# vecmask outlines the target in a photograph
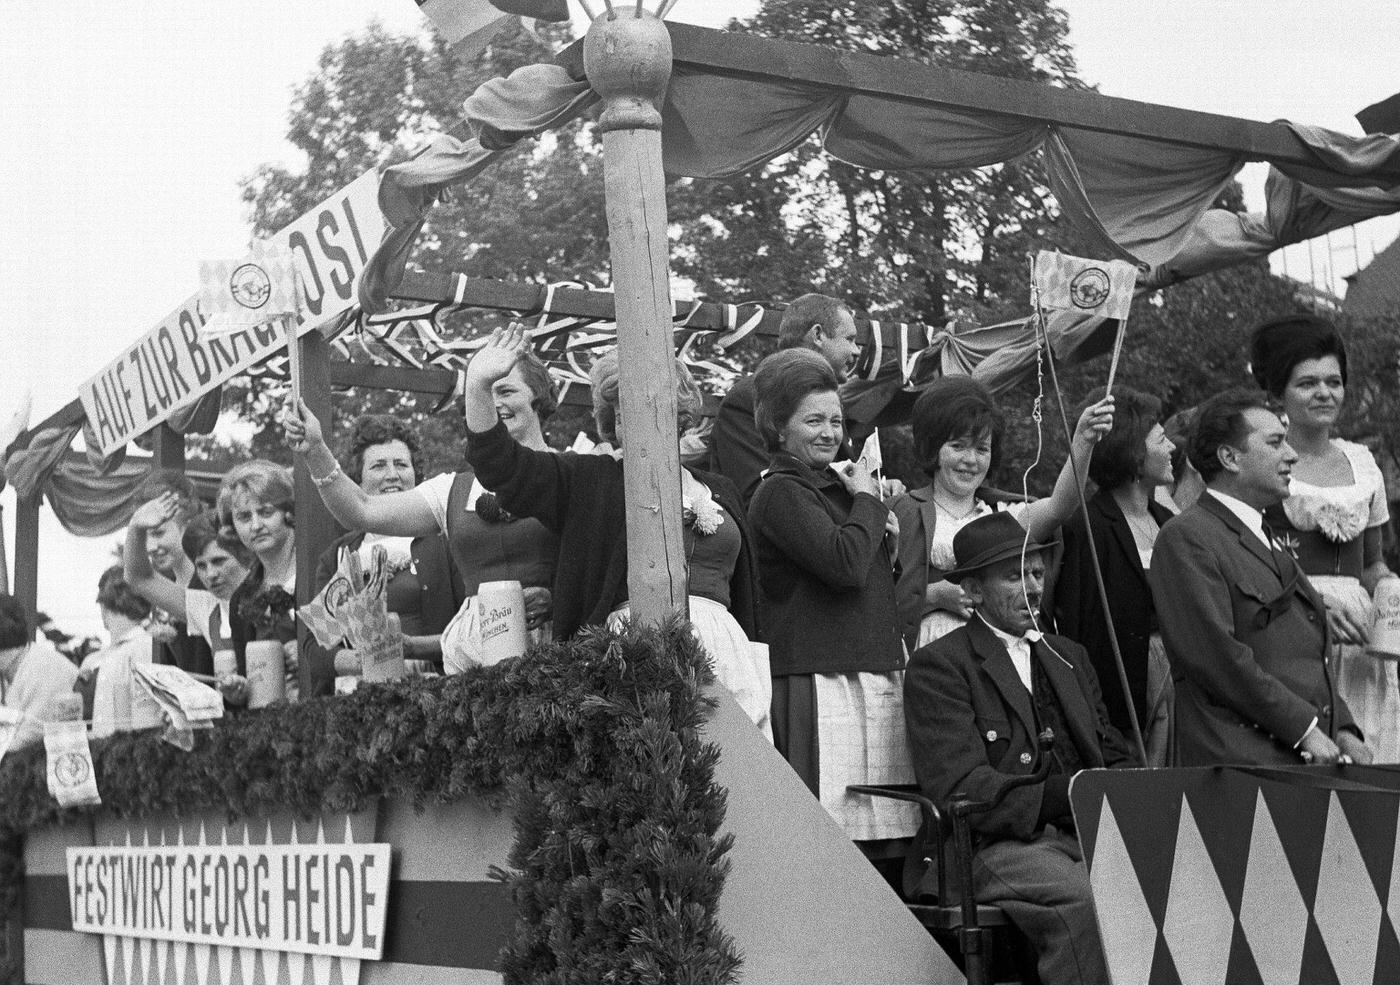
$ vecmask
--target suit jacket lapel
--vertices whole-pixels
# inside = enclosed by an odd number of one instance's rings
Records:
[[[1034,737],[1037,733],[1036,719],[1030,693],[1017,672],[1005,647],[991,630],[978,616],[974,615],[967,624],[968,634],[974,650],[982,661],[983,669],[996,686],[1007,706],[1011,708],[1021,720],[1028,734]]]
[[[928,574],[930,566],[929,551],[926,546],[931,544],[937,518],[937,509],[933,497],[933,486],[930,484],[912,491],[910,495],[919,503],[920,516],[923,526],[925,549],[923,555],[923,561],[926,574],[925,582],[929,581]]]
[[[1248,529],[1236,515],[1218,499],[1208,493],[1203,493],[1199,501],[1203,509],[1215,516],[1235,533],[1241,545],[1282,582],[1277,560],[1267,546],[1252,531]]]
[[[1071,666],[1044,642],[1032,643],[1032,656],[1038,661],[1058,699],[1074,741],[1086,766],[1102,766],[1102,757],[1094,724],[1095,715]]]

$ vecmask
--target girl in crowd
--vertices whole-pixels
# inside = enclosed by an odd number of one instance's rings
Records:
[[[1168,766],[1173,689],[1169,664],[1156,621],[1147,575],[1157,532],[1174,513],[1154,497],[1157,490],[1173,484],[1173,445],[1160,422],[1161,405],[1157,398],[1120,386],[1115,388],[1116,405],[1113,430],[1101,440],[1089,464],[1089,475],[1099,490],[1088,503],[1089,523],[1130,691],[1125,697],[1114,660],[1107,625],[1089,553],[1091,547],[1080,516],[1065,525],[1063,559],[1054,594],[1057,631],[1083,645],[1093,661],[1111,723],[1125,735],[1131,734],[1127,701],[1134,703],[1150,767]]]
[[[191,562],[203,589],[188,589],[158,575],[151,565],[146,548],[149,531],[168,521],[180,509],[175,494],[167,493],[139,506],[129,523],[123,555],[125,580],[134,590],[156,606],[172,614],[208,643],[221,690],[229,704],[246,704],[246,667],[243,656],[235,647],[235,625],[241,622],[231,601],[248,576],[254,557],[237,536],[218,530],[208,515],[197,516],[187,523],[182,538],[182,549]],[[248,635],[246,628],[239,635],[246,639]]]
[[[1288,426],[1287,441],[1299,457],[1292,470],[1289,498],[1266,512],[1266,520],[1295,552],[1300,566],[1325,599],[1336,649],[1333,665],[1338,687],[1380,764],[1400,762],[1400,705],[1395,662],[1370,655],[1366,650],[1373,613],[1371,597],[1381,579],[1394,576],[1381,557],[1382,531],[1389,518],[1383,477],[1370,452],[1364,446],[1332,436],[1345,398],[1348,366],[1345,347],[1331,322],[1302,313],[1265,322],[1255,329],[1250,346],[1250,364],[1255,379],[1280,404]]]
[[[1084,485],[1094,445],[1113,427],[1113,397],[1091,404],[1081,415],[1072,439],[1072,459],[1065,462],[1050,497],[1023,503],[1020,497],[995,491],[985,486],[987,475],[999,462],[1005,421],[990,392],[981,383],[964,376],[945,376],[931,383],[916,401],[912,416],[914,450],[931,482],[892,501],[891,506],[900,522],[901,575],[898,590],[901,631],[910,650],[929,643],[966,622],[970,614],[960,586],[944,580],[941,573],[954,567],[952,543],[956,532],[976,517],[1008,509],[1027,530],[1031,542],[1048,543],[1078,505],[1078,492]]]
[[[446,536],[460,585],[456,590],[464,600],[442,646],[442,660],[448,673],[459,673],[479,660],[480,642],[472,631],[476,610],[474,600],[481,583],[502,580],[518,581],[524,586],[528,625],[535,640],[546,638],[552,607],[551,590],[558,547],[557,535],[527,513],[502,504],[489,480],[468,470],[440,475],[421,484],[406,483],[406,468],[395,469],[401,489],[381,489],[375,495],[345,474],[324,441],[321,424],[303,404],[296,413],[289,410],[283,422],[287,441],[297,454],[304,455],[324,504],[344,527],[382,535],[421,538],[440,532]],[[508,372],[489,383],[485,401],[492,425],[498,421],[512,440],[531,450],[548,453],[541,426],[557,405],[554,384],[542,362],[531,356],[513,362]]]
[[[314,587],[318,593],[338,570],[344,552],[358,552],[367,569],[374,545],[386,550],[392,576],[387,588],[388,611],[397,614],[405,637],[405,657],[442,667],[441,635],[465,597],[461,581],[452,564],[445,535],[435,520],[428,533],[412,537],[353,531],[336,540],[319,558]],[[392,415],[362,415],[353,425],[345,473],[369,498],[413,491],[423,470],[418,439],[413,430]]]
[[[776,746],[807,785],[854,839],[884,839],[912,834],[916,823],[903,804],[888,815],[883,804],[845,794],[848,783],[912,782],[902,708],[903,648],[897,623],[892,566],[899,524],[882,501],[874,477],[848,463],[839,472],[830,469],[844,437],[844,416],[835,375],[826,359],[806,349],[787,349],[765,358],[755,374],[755,420],[772,458],[749,503],[760,573],[762,620],[770,649],[773,680],[773,729]]]
[[[494,382],[507,377],[527,352],[528,338],[514,322],[507,330],[494,332],[489,343],[472,358],[466,376],[466,419],[469,432],[468,459],[482,479],[497,491],[505,510],[537,518],[559,536],[559,561],[554,580],[554,626],[556,638],[567,638],[585,625],[602,625],[624,614],[627,601],[627,545],[622,462],[609,455],[547,454],[524,446],[495,417],[491,395]],[[682,479],[691,622],[714,662],[716,675],[760,728],[767,730],[770,684],[765,650],[750,643],[755,636],[754,573],[745,518],[733,483],[716,475],[684,467]],[[590,372],[597,429],[601,438],[618,446],[619,366],[615,350],[597,359]],[[699,390],[687,370],[677,363],[678,434],[685,430],[702,405]]]
[[[237,617],[233,623],[235,651],[243,662],[247,641],[276,641],[283,645],[288,700],[296,700],[298,678],[295,613],[296,597],[295,506],[292,470],[262,458],[237,464],[225,474],[217,494],[216,510],[222,533],[233,533],[254,557],[247,580],[236,590],[232,604]]]

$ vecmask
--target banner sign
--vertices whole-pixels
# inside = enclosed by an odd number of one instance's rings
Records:
[[[1123,260],[1102,261],[1069,256],[1043,250],[1037,253],[1034,263],[1035,292],[1031,298],[1042,308],[1071,311],[1117,319],[1127,319],[1133,297],[1137,273],[1135,266]]]
[[[205,338],[202,333],[209,314],[200,310],[196,293],[80,387],[80,402],[103,455],[111,454],[232,377],[283,349],[287,338],[276,326],[260,325],[241,328],[223,336]],[[379,174],[372,169],[270,238],[269,244],[291,251],[300,281],[302,320],[296,334],[303,334],[355,305],[355,282],[384,233],[385,224],[377,203]]]
[[[343,844],[69,847],[67,853],[69,899],[73,930],[78,932],[370,960],[381,959],[388,902],[390,844]]]

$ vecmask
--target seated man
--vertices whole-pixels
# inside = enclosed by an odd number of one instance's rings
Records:
[[[974,837],[973,892],[979,902],[999,905],[1036,948],[1039,974],[1044,985],[1109,982],[1095,919],[1087,874],[1070,811],[1068,786],[1079,769],[1138,765],[1122,736],[1109,722],[1086,650],[1070,640],[1037,632],[1033,613],[1039,609],[1044,576],[1043,544],[1026,544],[1026,532],[1009,513],[995,513],[967,523],[954,537],[955,568],[945,576],[961,584],[974,614],[968,623],[915,652],[905,675],[905,709],[913,762],[920,787],[935,803],[945,804],[956,791],[976,801],[990,801],[1008,778],[1033,773],[1041,763],[1037,737],[1048,729],[1053,736],[1049,775],[1044,782],[1015,788],[995,810],[968,816]]]
[[[0,706],[18,712],[23,716],[11,747],[15,749],[40,741],[49,703],[54,697],[72,693],[78,676],[78,668],[55,650],[47,640],[37,642],[29,614],[21,603],[11,595],[0,593]]]

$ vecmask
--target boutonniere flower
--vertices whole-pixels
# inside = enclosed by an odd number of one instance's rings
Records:
[[[711,496],[693,500],[687,495],[683,500],[682,524],[692,528],[697,535],[708,536],[714,534],[722,523],[724,519],[721,509]]]
[[[1298,550],[1301,545],[1300,541],[1295,534],[1288,532],[1282,532],[1275,535],[1276,542],[1279,548],[1287,552],[1294,560],[1298,560]]]
[[[500,506],[498,499],[494,493],[483,492],[476,502],[475,509],[479,517],[489,523],[505,523],[514,521],[516,517]]]

